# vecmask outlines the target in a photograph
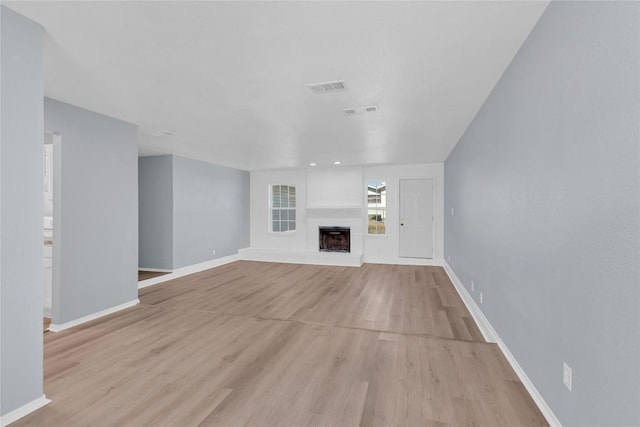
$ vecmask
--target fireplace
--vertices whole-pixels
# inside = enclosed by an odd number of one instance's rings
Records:
[[[322,252],[337,252],[350,253],[350,227],[337,227],[319,226],[319,250]]]

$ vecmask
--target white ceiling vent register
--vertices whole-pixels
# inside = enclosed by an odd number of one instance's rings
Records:
[[[325,82],[317,83],[313,83],[306,86],[315,94],[330,93],[330,92],[343,91],[347,89],[345,85],[343,80],[336,81]]]
[[[365,106],[346,108],[342,110],[344,115],[348,117],[360,114],[374,112],[378,111],[378,105],[371,105],[369,106]]]

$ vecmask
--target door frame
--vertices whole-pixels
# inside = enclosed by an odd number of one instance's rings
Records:
[[[60,132],[50,130],[45,128],[45,134],[49,135],[52,139],[53,165],[53,210],[52,214],[54,223],[53,228],[52,260],[51,307],[51,324],[59,324],[61,293],[61,282],[62,238],[62,226],[63,219],[61,198],[62,194],[62,136]]]

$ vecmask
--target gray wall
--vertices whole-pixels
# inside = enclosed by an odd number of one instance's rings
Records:
[[[174,201],[173,218],[174,237],[173,258],[174,268],[177,268],[229,255],[236,254],[238,250],[249,246],[250,223],[249,216],[249,173],[204,162],[173,156],[173,197]]]
[[[0,342],[0,415],[4,415],[43,395],[42,321],[43,299],[43,242],[42,227],[43,205],[43,151],[44,135],[42,109],[43,90],[42,81],[42,27],[0,5],[0,51],[1,55],[0,112]]]
[[[170,155],[143,157],[138,159],[139,209],[139,268],[145,268],[164,269],[171,270],[173,266],[173,161]]]
[[[629,2],[552,2],[478,114],[445,163],[445,255],[471,294],[470,281],[474,279],[476,290],[472,294],[479,303],[479,290],[484,293],[483,311],[562,423],[569,426],[639,425],[640,306],[639,131],[639,24],[640,4]],[[573,368],[573,392],[569,392],[562,384],[563,360]]]
[[[54,277],[52,323],[60,324],[137,299],[138,219],[137,126],[51,99],[44,98],[45,130],[61,133],[61,141],[59,173],[61,177],[54,190]]]

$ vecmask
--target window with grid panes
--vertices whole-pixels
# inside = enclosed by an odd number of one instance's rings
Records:
[[[367,183],[367,200],[368,204],[367,208],[368,224],[368,234],[373,235],[382,235],[386,234],[386,198],[387,194],[385,181],[375,181]]]
[[[287,185],[271,185],[271,232],[287,232],[296,230],[296,190],[295,186]]]

